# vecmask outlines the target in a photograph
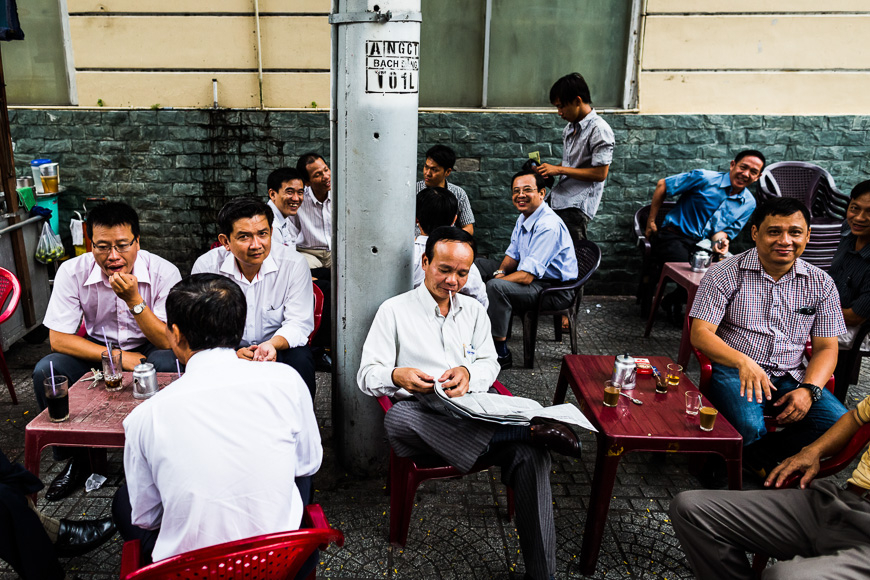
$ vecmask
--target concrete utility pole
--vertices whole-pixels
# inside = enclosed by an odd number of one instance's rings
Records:
[[[331,148],[332,188],[335,211],[335,277],[333,302],[336,306],[336,341],[333,410],[336,441],[343,466],[354,473],[371,474],[383,470],[388,454],[383,435],[383,414],[375,400],[359,391],[356,380],[363,345],[376,310],[384,300],[411,289],[415,199],[419,70],[420,0],[332,0],[332,61]]]

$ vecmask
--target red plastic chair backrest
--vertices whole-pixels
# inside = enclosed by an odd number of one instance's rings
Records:
[[[315,549],[322,545],[335,542],[341,545],[344,537],[340,531],[332,529],[303,529],[235,541],[196,550],[165,559],[127,574],[126,580],[163,579],[244,579],[248,580],[285,578],[290,579],[294,578],[300,567]]]
[[[320,328],[324,303],[324,296],[321,290],[317,285],[313,283],[314,305],[314,330],[309,334],[308,342],[309,346]]]
[[[0,314],[0,323],[4,322],[13,314],[17,307],[19,302],[21,290],[19,282],[13,273],[0,267],[0,308],[9,299],[6,308]]]

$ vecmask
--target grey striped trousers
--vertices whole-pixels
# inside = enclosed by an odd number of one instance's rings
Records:
[[[437,414],[426,409],[418,401],[399,401],[387,412],[384,424],[390,444],[397,455],[404,457],[422,454],[436,453],[451,465],[466,474],[478,460],[500,466],[502,483],[514,489],[516,508],[516,523],[527,576],[537,580],[547,580],[555,574],[555,531],[549,475],[551,464],[549,452],[543,448],[525,443],[506,443],[487,450],[490,440],[498,428],[496,424],[453,418]]]

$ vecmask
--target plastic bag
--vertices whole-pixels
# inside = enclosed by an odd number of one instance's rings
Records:
[[[65,253],[60,237],[53,232],[48,222],[45,222],[36,249],[35,259],[43,264],[47,264],[61,259]]]

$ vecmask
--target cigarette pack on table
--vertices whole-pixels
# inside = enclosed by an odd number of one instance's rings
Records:
[[[636,365],[638,374],[652,374],[652,366],[648,358],[635,357]]]

